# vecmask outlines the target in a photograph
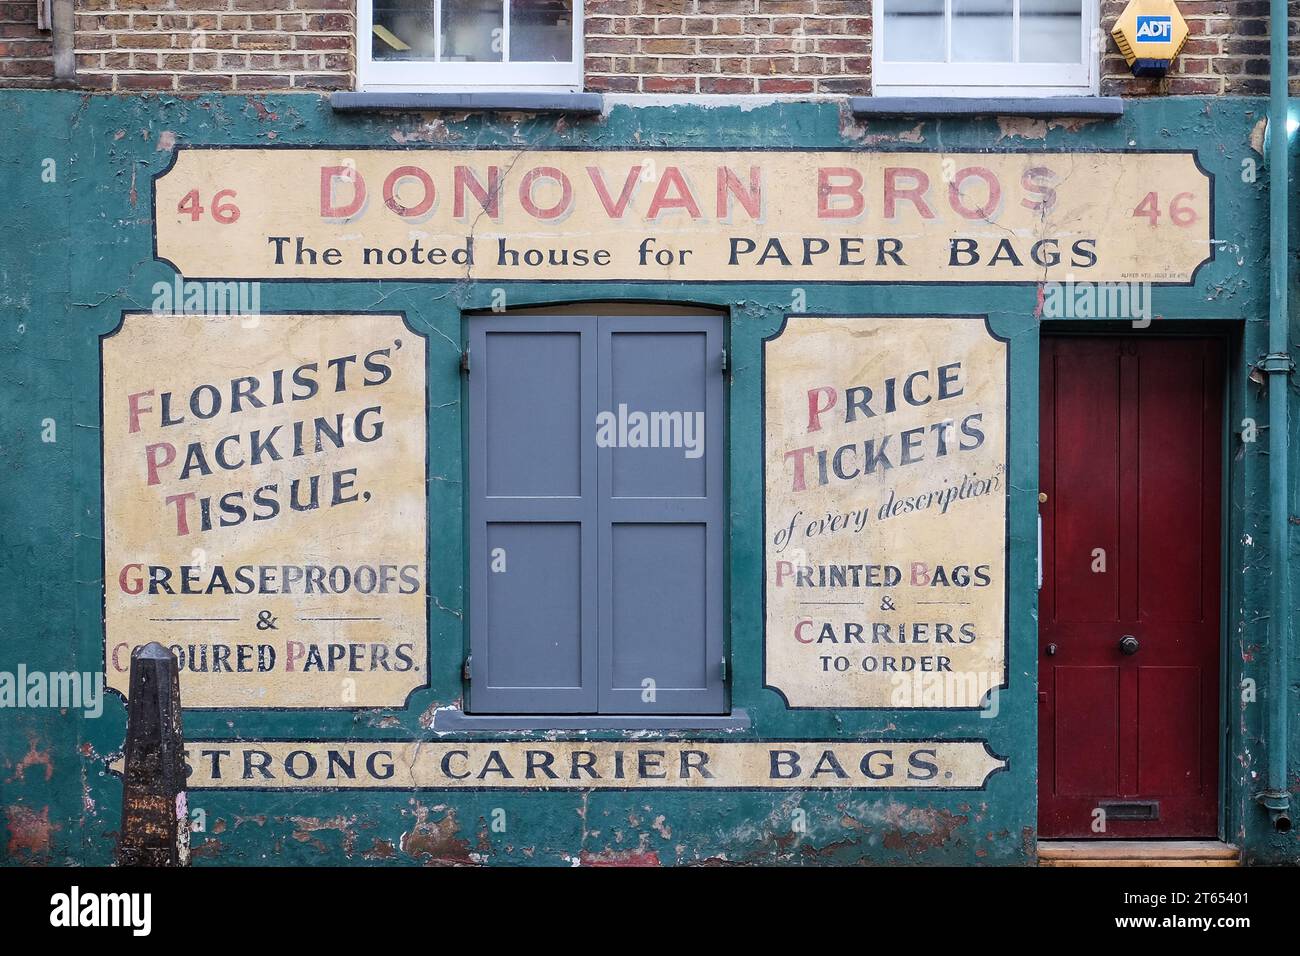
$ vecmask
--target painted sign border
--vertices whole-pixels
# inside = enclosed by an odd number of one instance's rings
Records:
[[[790,319],[796,317],[832,319],[874,319],[923,320],[929,318],[981,321],[990,337],[1005,344],[1006,380],[1005,397],[1008,422],[1004,424],[1004,458],[1008,471],[1008,489],[1005,502],[1003,538],[1004,566],[1004,613],[1003,666],[1001,682],[987,691],[986,698],[1009,688],[1011,647],[1010,636],[1011,602],[1010,579],[1010,533],[1011,529],[1010,462],[1011,430],[1009,424],[1012,379],[1011,338],[994,332],[988,313],[825,313],[787,312],[775,332],[761,339],[762,351],[759,378],[760,402],[760,458],[763,483],[761,517],[763,547],[761,596],[763,679],[762,689],[771,690],[780,696],[788,711],[877,711],[920,713],[975,712],[986,710],[984,704],[962,707],[872,706],[855,707],[840,704],[823,706],[793,706],[781,688],[769,682],[767,646],[768,641],[767,626],[768,580],[767,557],[767,353],[768,345],[784,333]]]
[[[399,787],[395,786],[353,787],[213,787],[195,788],[192,793],[248,792],[267,793],[354,793],[377,792],[410,793],[432,792],[479,793],[491,792],[576,794],[594,792],[630,793],[646,791],[692,793],[774,792],[940,792],[987,792],[990,779],[1012,770],[1012,756],[1000,754],[992,748],[988,739],[972,737],[878,738],[757,738],[693,737],[674,734],[670,736],[606,738],[573,737],[528,739],[524,738],[483,738],[458,736],[439,742],[483,745],[500,744],[545,745],[570,743],[599,744],[603,743],[632,746],[662,744],[751,744],[760,745],[803,744],[851,745],[872,744],[903,746],[914,744],[981,744],[987,756],[1002,763],[986,773],[979,787],[902,786],[898,787],[840,787],[812,784],[796,787],[747,786],[698,788],[677,786],[638,786],[589,788],[577,787]],[[204,737],[191,742],[206,744],[333,744],[365,746],[389,744],[408,745],[434,741],[411,737],[395,738],[306,739],[302,737]],[[122,762],[124,754],[117,753],[105,756],[104,765],[107,774],[124,779],[121,769],[113,764]]]
[[[732,152],[771,153],[890,153],[927,152],[942,155],[947,152],[989,155],[1074,155],[1085,154],[1124,155],[1186,155],[1207,179],[1209,211],[1207,252],[1185,281],[1150,281],[1152,287],[1193,288],[1202,267],[1216,261],[1218,245],[1215,235],[1215,174],[1201,163],[1199,150],[1172,148],[1071,148],[1013,149],[966,148],[950,150],[919,150],[909,143],[900,143],[883,150],[842,145],[819,148],[720,146],[675,147],[658,145],[635,148],[648,154],[692,152],[707,153]],[[542,279],[530,277],[515,279],[470,279],[471,283],[484,282],[492,285],[519,284],[547,287],[578,284],[636,286],[672,286],[743,285],[772,286],[810,284],[822,286],[898,285],[971,287],[975,286],[1021,288],[1041,285],[1037,279],[989,282],[947,280],[900,282],[895,279],[869,279],[810,281],[792,278],[774,279],[703,280],[661,279]],[[327,150],[361,152],[388,151],[435,152],[426,144],[359,145],[333,144],[280,144],[273,146],[258,144],[202,145],[181,144],[174,147],[166,165],[151,175],[150,221],[152,257],[184,277],[175,263],[158,253],[157,181],[174,169],[182,150],[193,152],[311,150]],[[256,281],[271,283],[455,283],[459,280],[444,277],[381,279],[370,277],[265,278],[202,277],[198,282]],[[445,152],[501,152],[603,153],[625,151],[629,149],[582,145],[540,150],[516,145],[495,144],[462,148],[440,149]],[[1121,282],[1125,280],[1096,280],[1102,282]]]
[[[426,359],[424,391],[424,426],[425,434],[424,483],[426,498],[426,514],[424,552],[425,652],[424,683],[411,688],[400,706],[404,710],[409,709],[412,695],[431,688],[431,670],[429,666],[431,585],[429,522],[427,499],[430,470],[430,444],[428,438],[430,418],[429,384],[427,380],[429,336],[412,326],[405,310],[360,310],[284,309],[259,313],[267,317],[292,316],[332,316],[365,315],[398,317],[406,329],[424,341]],[[102,575],[106,566],[106,494],[104,380],[104,347],[107,340],[114,337],[123,329],[127,316],[148,311],[137,308],[122,310],[115,326],[98,336],[98,401],[100,429],[99,451],[100,529],[99,567]],[[299,713],[334,711],[338,712],[393,711],[395,705],[318,707],[258,706],[187,706],[182,702],[183,710],[199,713],[229,713],[245,711]],[[99,583],[101,672],[107,676],[108,659],[107,612],[107,575]],[[127,699],[118,689],[109,686],[106,679],[104,689],[126,703]],[[247,282],[259,280],[225,280]]]

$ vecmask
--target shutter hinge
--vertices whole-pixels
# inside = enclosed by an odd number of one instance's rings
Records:
[[[467,683],[471,681],[471,673],[472,655],[468,655],[464,661],[462,669],[462,679]]]
[[[728,670],[726,657],[720,660],[720,667],[721,681],[725,683],[728,679]]]
[[[726,348],[721,351],[721,370],[722,374],[727,375],[729,371],[728,364],[728,354]]]
[[[470,372],[470,351],[467,347],[461,354],[459,362],[460,369],[464,374],[468,376]]]

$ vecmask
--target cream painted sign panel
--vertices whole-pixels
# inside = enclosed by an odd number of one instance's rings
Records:
[[[127,693],[131,649],[153,640],[171,648],[180,660],[182,695],[187,707],[318,708],[397,706],[426,681],[426,418],[425,341],[394,314],[220,316],[127,314],[118,330],[102,339],[105,660],[109,686]]]
[[[795,314],[765,346],[764,376],[765,510],[765,684],[781,692],[789,706],[804,708],[978,708],[989,690],[1004,685],[1006,632],[1006,547],[1007,347],[980,317],[819,317]]]
[[[639,742],[539,741],[186,741],[189,789],[365,789],[531,790],[722,789],[984,789],[990,776],[1007,768],[1006,759],[993,754],[984,741],[653,741]]]
[[[787,281],[1035,283],[1054,280],[1189,283],[1196,269],[1212,257],[1211,179],[1190,152],[952,153],[930,152],[405,150],[401,149],[182,148],[155,181],[156,254],[188,278],[573,280],[592,281]]]

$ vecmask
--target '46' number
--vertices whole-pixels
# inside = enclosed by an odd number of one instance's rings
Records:
[[[235,190],[224,189],[213,195],[211,203],[211,214],[213,219],[220,224],[230,224],[239,220],[240,210],[233,201],[236,194]],[[187,213],[195,223],[201,219],[205,210],[200,201],[198,190],[194,189],[188,192],[178,203],[177,212]]]
[[[1182,192],[1175,195],[1169,205],[1168,213],[1173,224],[1178,227],[1187,227],[1195,223],[1199,217],[1197,211],[1187,203],[1195,197],[1192,192]],[[1161,215],[1158,192],[1149,192],[1133,210],[1132,217],[1146,218],[1152,227],[1156,226]]]

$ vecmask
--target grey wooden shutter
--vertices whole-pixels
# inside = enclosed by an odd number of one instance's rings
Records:
[[[618,713],[722,713],[725,699],[721,670],[724,620],[724,527],[725,395],[722,368],[722,316],[600,317],[597,373],[600,411],[704,413],[703,454],[690,459],[680,447],[599,447],[599,566],[602,579],[599,606],[600,711]]]
[[[470,706],[476,714],[723,713],[724,533],[725,390],[722,369],[722,316],[702,316],[495,316],[470,319],[469,438],[469,494],[471,674]],[[619,414],[620,404],[629,412],[690,414],[703,412],[703,454],[691,458],[684,447],[597,447],[597,413]],[[492,571],[494,557],[505,562],[505,571]]]
[[[475,712],[518,713],[589,713],[597,707],[596,468],[592,430],[596,409],[595,333],[589,316],[508,317],[477,317],[470,322],[469,494],[471,670],[470,702]],[[492,571],[493,558],[504,562],[504,571]]]

